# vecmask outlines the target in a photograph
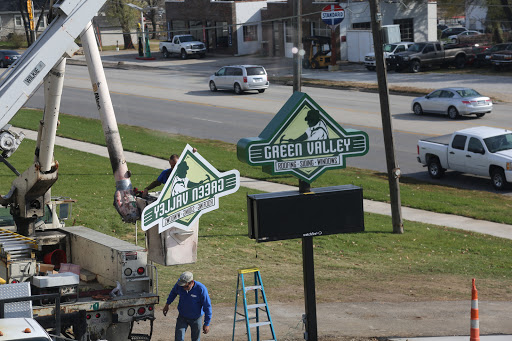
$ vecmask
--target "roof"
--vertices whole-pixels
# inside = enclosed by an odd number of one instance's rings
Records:
[[[479,126],[477,127],[473,127],[457,131],[457,133],[462,133],[479,137],[483,139],[490,137],[499,135],[507,133],[512,133],[512,131],[506,129],[491,127],[483,126]]]

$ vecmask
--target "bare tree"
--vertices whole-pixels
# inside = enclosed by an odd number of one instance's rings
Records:
[[[134,46],[131,37],[131,29],[135,30],[137,22],[140,17],[140,13],[135,10],[126,4],[131,3],[140,7],[143,8],[145,7],[145,1],[131,0],[108,0],[106,7],[106,14],[109,21],[113,24],[119,24],[123,33],[124,49],[130,49],[134,48]]]
[[[28,10],[28,0],[18,0],[18,9],[20,12],[23,22],[25,28],[25,32],[27,41],[27,45],[29,46],[35,41],[37,32],[40,24],[44,17],[47,6],[48,6],[49,0],[31,0],[32,2],[33,11],[36,12],[40,10],[39,16],[37,21],[33,27],[30,26],[30,22]],[[17,1],[15,0],[7,0],[10,1]],[[34,23],[36,18],[33,18]]]
[[[148,11],[146,12],[146,16],[151,22],[153,29],[152,35],[152,39],[156,39],[157,37],[157,32],[158,30],[157,25],[158,17],[163,13],[165,6],[165,0],[146,0]]]

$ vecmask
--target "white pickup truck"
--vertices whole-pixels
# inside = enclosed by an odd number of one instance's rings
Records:
[[[195,55],[199,56],[201,58],[205,57],[206,53],[206,48],[204,43],[196,40],[192,35],[176,35],[169,41],[159,43],[159,49],[165,59],[172,55],[179,55],[181,59],[186,59],[190,56]]]
[[[428,167],[428,172],[431,177],[437,179],[441,177],[447,169],[483,176],[490,176],[494,188],[498,190],[504,189],[508,182],[512,182],[512,131],[498,128],[480,126],[457,131],[453,134],[419,140],[417,147],[418,154],[417,161]]]
[[[384,58],[386,62],[389,57],[395,53],[403,52],[407,50],[409,46],[415,44],[412,42],[397,42],[399,43],[385,44],[383,45]],[[376,68],[375,54],[376,53],[372,52],[365,55],[365,60],[364,64],[366,68],[370,71],[374,71]]]

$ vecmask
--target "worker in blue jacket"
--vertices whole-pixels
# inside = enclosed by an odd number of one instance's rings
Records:
[[[180,275],[179,279],[174,286],[169,295],[162,312],[166,316],[170,305],[179,294],[180,297],[178,307],[178,314],[175,331],[175,341],[184,341],[186,331],[189,325],[191,329],[191,341],[200,341],[201,324],[204,335],[209,332],[212,313],[211,301],[206,286],[199,282],[194,280],[192,272],[186,271]],[[204,313],[204,323],[202,323],[202,317]]]

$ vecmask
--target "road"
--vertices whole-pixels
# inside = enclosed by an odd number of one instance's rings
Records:
[[[210,93],[206,84],[210,69],[203,67],[185,69],[183,66],[175,69],[155,69],[135,70],[105,69],[117,117],[119,122],[184,135],[236,143],[240,138],[258,135],[291,95],[292,87],[273,85],[265,94],[249,93],[239,96],[229,92]],[[430,181],[425,170],[416,160],[416,144],[418,139],[427,136],[447,134],[459,129],[481,125],[512,128],[512,124],[508,118],[511,106],[505,103],[496,104],[493,113],[480,119],[468,117],[453,121],[441,116],[431,115],[415,116],[410,111],[411,96],[390,95],[390,99],[394,130],[394,138],[397,157],[403,174],[422,180]],[[347,159],[348,166],[382,171],[386,171],[378,93],[303,87],[303,91],[307,93],[330,115],[343,127],[364,130],[370,135],[370,152],[364,157]],[[67,65],[64,94],[61,107],[62,112],[93,118],[98,118],[86,67]],[[465,188],[471,188],[492,191],[489,180],[449,173],[441,182]],[[41,88],[27,103],[28,107],[43,108],[43,97]]]

